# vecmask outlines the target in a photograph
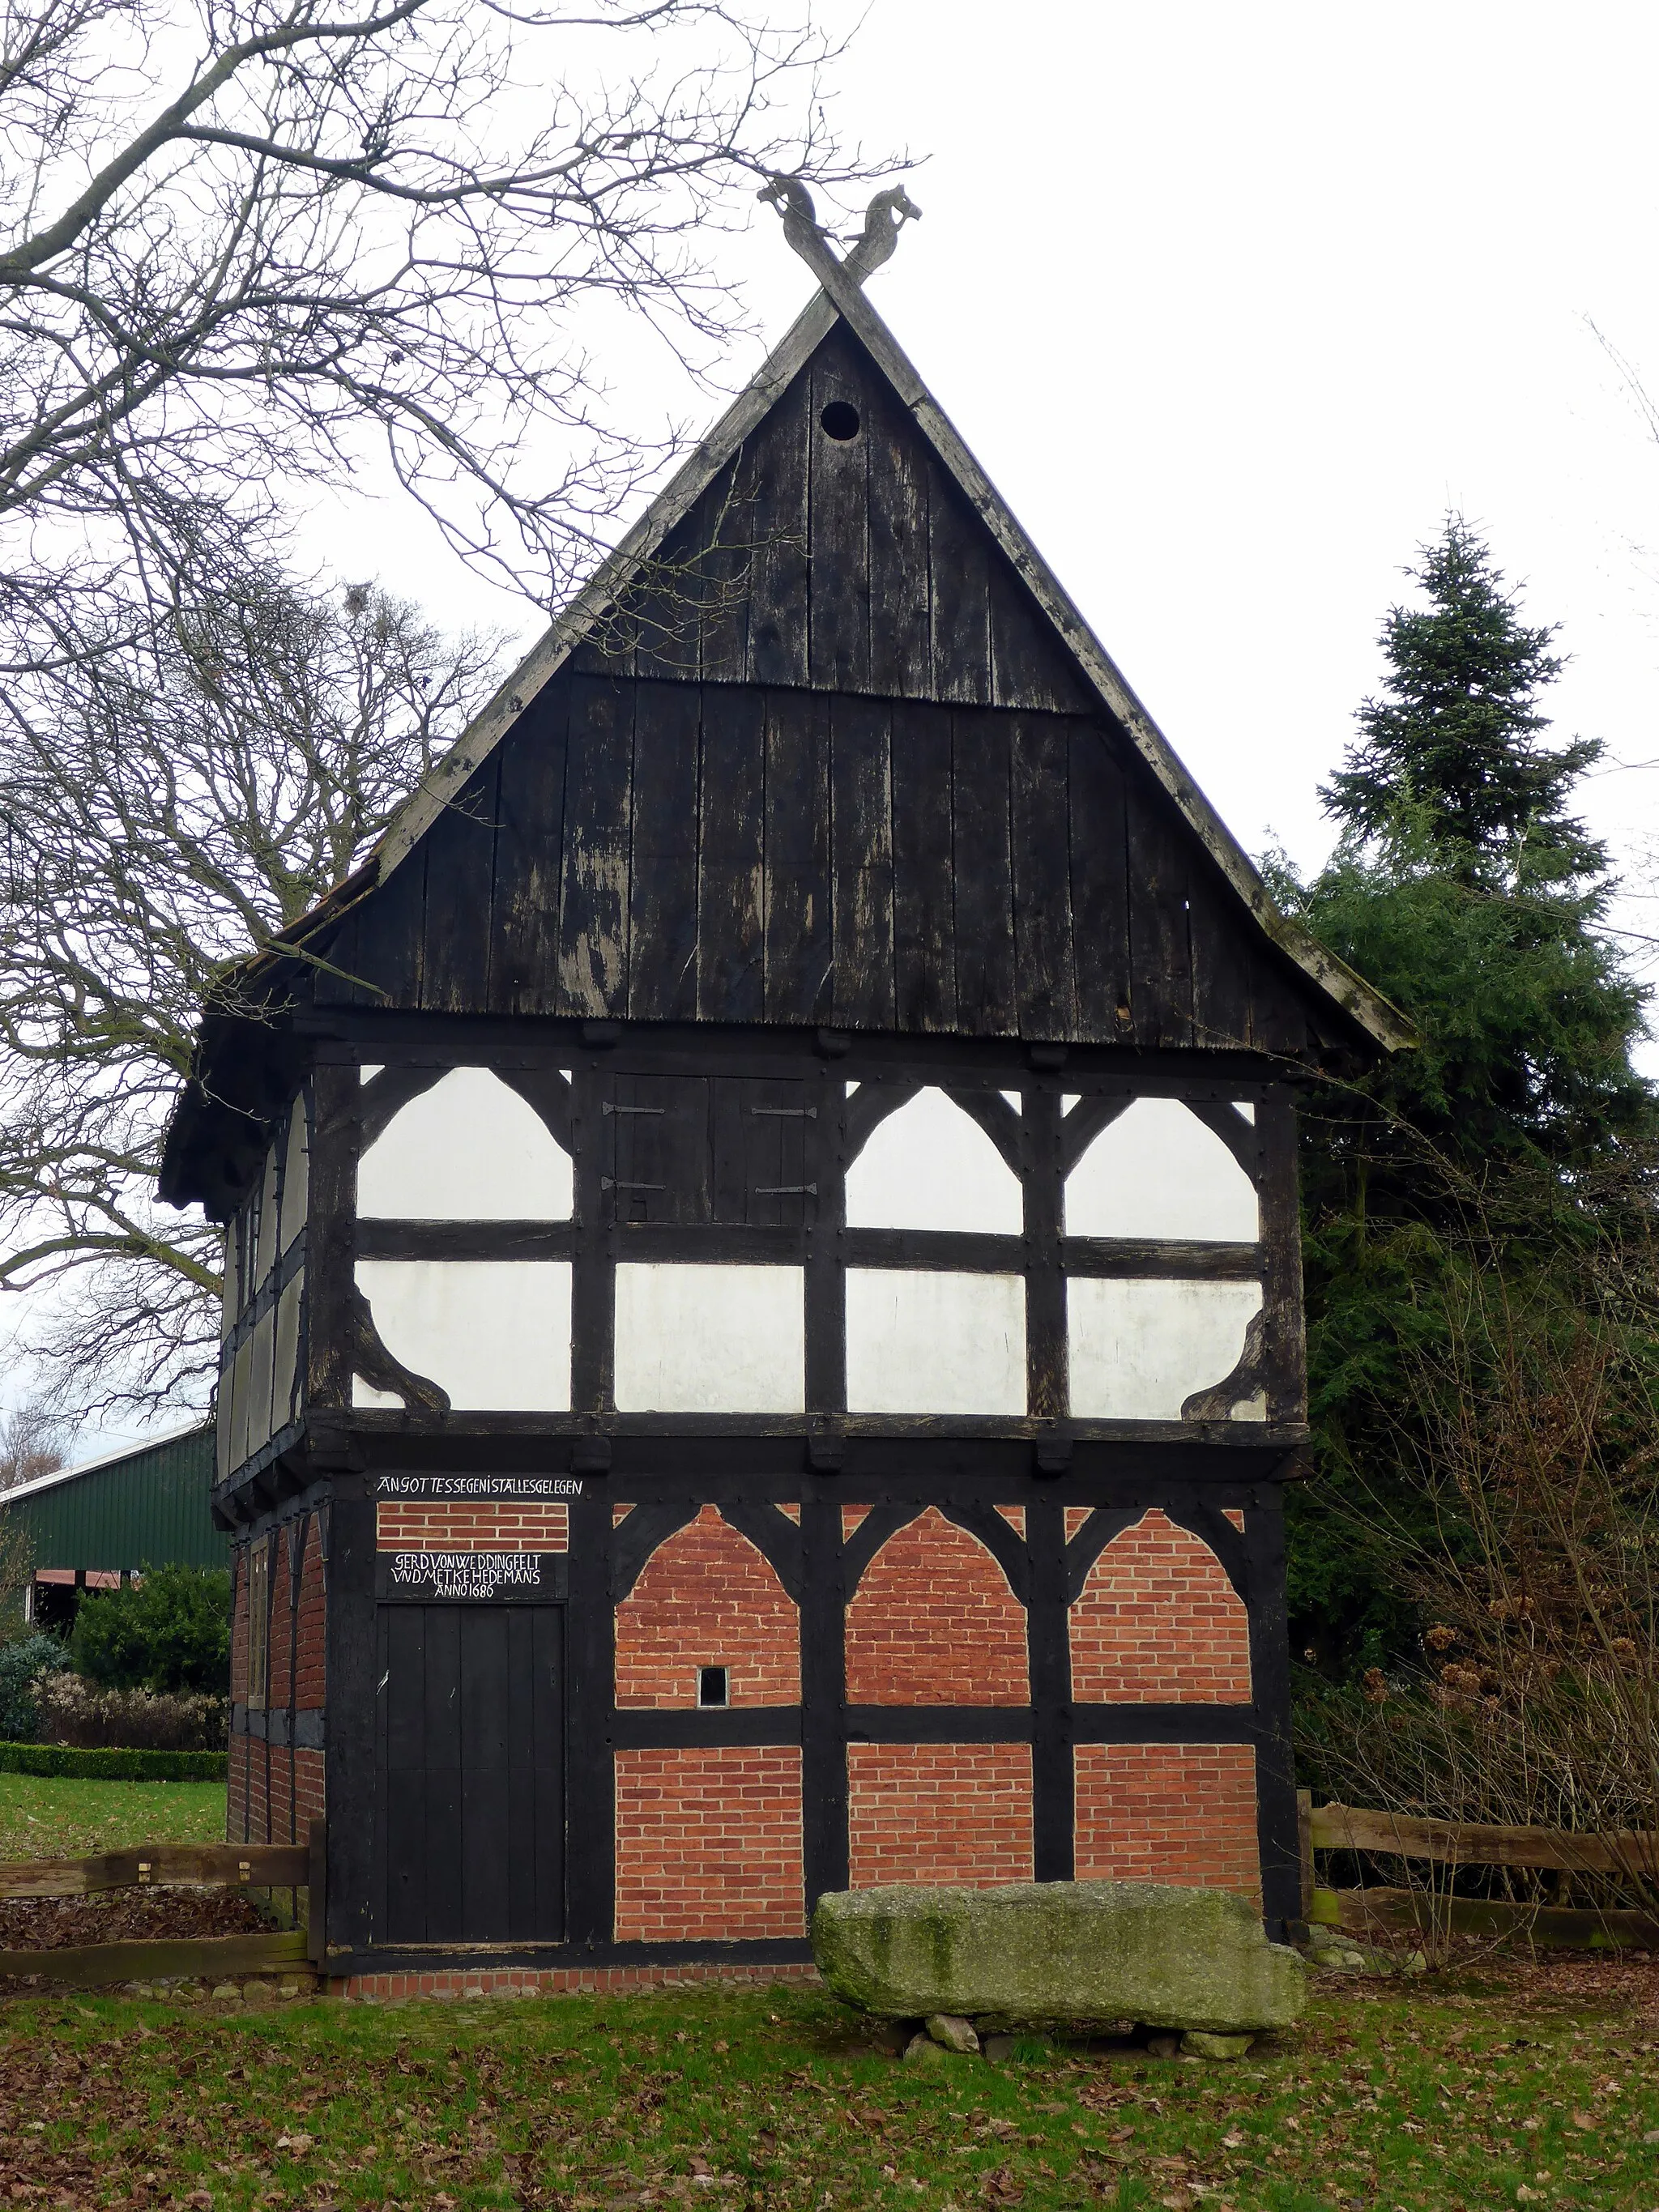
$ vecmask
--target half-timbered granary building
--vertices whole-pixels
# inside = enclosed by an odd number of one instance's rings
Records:
[[[806,236],[822,289],[758,377],[349,878],[205,1013],[198,1066],[171,1127],[162,1189],[227,1224],[216,1508],[237,1559],[231,1818],[235,1837],[289,1840],[326,1812],[328,1971],[363,1990],[711,1963],[773,1972],[802,1962],[812,1899],[848,1885],[1124,1876],[1236,1887],[1278,1926],[1297,1910],[1294,1797],[1287,1735],[1281,1496],[1305,1432],[1292,1107],[1297,1081],[1405,1041],[1390,1010],[1285,920],[916,377],[845,264]]]

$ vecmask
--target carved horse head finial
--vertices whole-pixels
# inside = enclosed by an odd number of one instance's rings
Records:
[[[919,219],[921,212],[899,185],[878,192],[868,204],[862,234],[838,266],[858,284],[891,256],[900,228],[907,220]],[[757,196],[761,201],[780,208],[787,241],[812,266],[820,270],[823,258],[831,258],[828,234],[817,222],[811,195],[798,177],[773,173]]]

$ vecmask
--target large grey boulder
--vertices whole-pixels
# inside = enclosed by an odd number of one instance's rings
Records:
[[[816,1905],[811,1929],[814,1955],[830,1990],[870,2013],[895,2019],[948,2014],[988,2023],[1050,2024],[1135,2021],[1146,2026],[1235,2033],[1284,2027],[1297,2018],[1305,1999],[1305,1969],[1296,1951],[1267,1942],[1259,1916],[1246,1899],[1229,1891],[1127,1881],[1022,1883],[981,1888],[894,1885],[825,1894]]]

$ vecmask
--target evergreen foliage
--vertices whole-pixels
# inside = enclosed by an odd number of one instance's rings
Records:
[[[225,1695],[229,1672],[230,1579],[227,1571],[171,1565],[145,1571],[139,1582],[82,1599],[70,1644],[76,1671],[91,1681],[112,1688]]]
[[[67,1651],[57,1638],[46,1633],[24,1636],[0,1649],[0,1740],[14,1742],[32,1742],[38,1734],[39,1715],[34,1687],[41,1673],[59,1671],[70,1665]]]
[[[1346,1669],[1385,1661],[1413,1639],[1413,1618],[1389,1570],[1389,1523],[1427,1535],[1411,1434],[1425,1376],[1446,1344],[1448,1299],[1460,1269],[1495,1267],[1527,1279],[1528,1311],[1547,1313],[1551,1280],[1570,1304],[1572,1274],[1619,1208],[1645,1202],[1659,1109],[1631,1061],[1647,994],[1625,971],[1602,927],[1613,887],[1605,852],[1570,810],[1574,786],[1602,750],[1598,740],[1551,741],[1540,699],[1563,667],[1550,629],[1528,627],[1485,544],[1455,515],[1412,571],[1422,603],[1391,609],[1380,637],[1388,667],[1383,695],[1359,709],[1359,738],[1321,796],[1342,830],[1334,858],[1310,884],[1280,868],[1275,888],[1318,935],[1412,1018],[1420,1042],[1351,1084],[1322,1085],[1304,1105],[1302,1162],[1310,1401],[1318,1480],[1292,1499],[1291,1610],[1296,1642]]]

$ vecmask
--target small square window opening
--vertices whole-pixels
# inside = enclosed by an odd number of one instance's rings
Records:
[[[702,1666],[698,1671],[698,1705],[704,1708],[722,1708],[728,1705],[728,1674],[726,1666]]]

